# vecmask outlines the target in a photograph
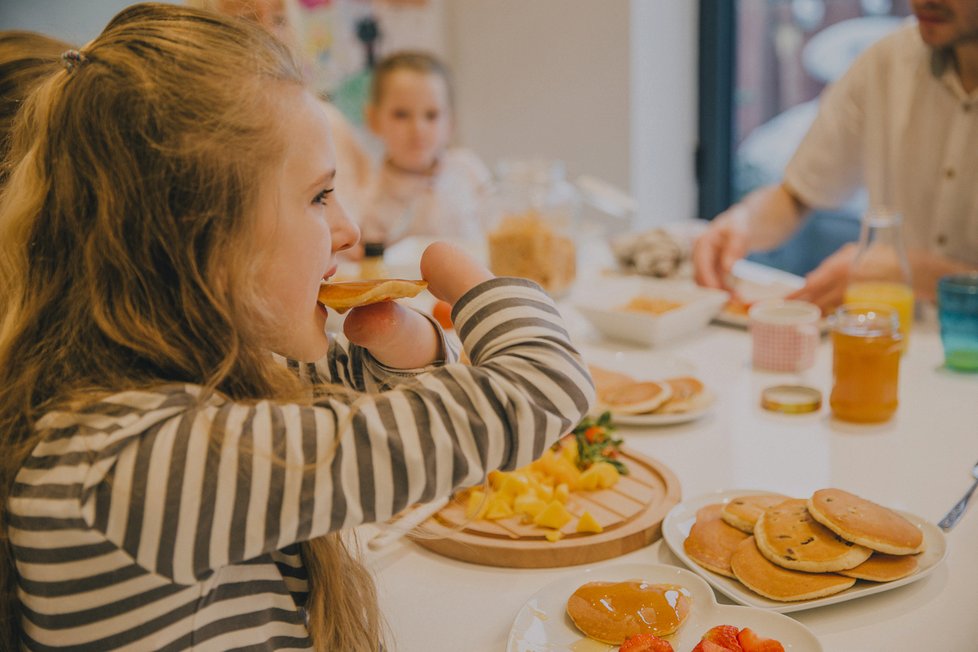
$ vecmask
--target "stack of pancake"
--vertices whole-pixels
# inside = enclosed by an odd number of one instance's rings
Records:
[[[821,489],[807,499],[794,499],[775,494],[746,495],[722,504],[708,505],[697,512],[696,521],[684,543],[685,552],[695,562],[708,570],[736,579],[756,593],[776,601],[797,601],[824,597],[851,588],[857,579],[878,582],[894,581],[917,571],[917,556],[925,547],[922,531],[894,511],[839,489]]]
[[[706,407],[714,398],[699,379],[690,376],[684,376],[669,378],[659,381],[638,381],[628,375],[589,365],[596,389],[598,409],[620,414],[674,414],[687,412]]]

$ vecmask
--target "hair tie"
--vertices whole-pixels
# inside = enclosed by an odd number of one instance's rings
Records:
[[[76,66],[80,66],[88,61],[88,59],[84,54],[79,51],[74,49],[70,49],[61,54],[61,60],[68,72],[72,72]]]

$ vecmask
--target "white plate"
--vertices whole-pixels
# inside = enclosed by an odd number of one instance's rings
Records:
[[[662,523],[662,536],[669,548],[690,568],[709,582],[713,587],[736,602],[750,606],[784,613],[808,609],[842,602],[893,589],[920,580],[932,572],[946,558],[947,548],[944,533],[933,524],[917,516],[897,510],[895,510],[923,531],[927,549],[918,557],[918,570],[910,576],[889,582],[878,583],[858,580],[852,588],[828,597],[796,602],[780,602],[768,599],[753,592],[735,580],[709,571],[699,566],[686,555],[683,543],[695,521],[696,511],[711,503],[725,503],[738,496],[766,493],[771,491],[743,490],[730,490],[703,495],[684,501],[671,509]]]
[[[749,305],[765,299],[779,299],[804,286],[805,282],[804,278],[781,270],[744,259],[735,262],[727,281],[738,296]],[[719,323],[745,328],[749,325],[748,315],[721,310],[712,320]]]
[[[623,581],[639,579],[655,583],[679,584],[689,590],[692,598],[692,609],[687,620],[675,635],[667,637],[677,652],[688,652],[699,642],[703,634],[714,626],[723,624],[752,628],[759,636],[778,639],[789,652],[820,652],[824,649],[812,632],[799,622],[777,613],[745,607],[717,604],[712,590],[702,579],[682,568],[660,564],[627,564],[614,566],[587,568],[554,582],[540,590],[525,603],[516,617],[507,642],[507,652],[554,652],[560,650],[572,650],[576,652],[607,652],[618,648],[587,639],[573,624],[565,612],[567,599],[582,584],[593,581]]]
[[[628,375],[637,381],[658,380],[682,376],[698,376],[695,365],[683,358],[664,353],[652,353],[639,358],[628,352],[615,351],[610,353],[595,351],[587,355],[587,362],[603,369]],[[703,405],[696,409],[681,413],[671,414],[623,414],[612,412],[612,418],[615,425],[626,426],[664,426],[684,423],[699,419],[711,410],[715,401],[715,396],[707,387]],[[601,406],[595,406],[595,417],[602,412]]]
[[[705,403],[702,407],[684,412],[658,414],[654,413],[640,414],[623,414],[612,412],[612,420],[615,425],[626,426],[663,426],[680,424],[696,420],[703,416],[711,410],[715,401],[715,396],[706,389]]]

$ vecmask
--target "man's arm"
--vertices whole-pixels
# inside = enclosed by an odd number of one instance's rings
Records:
[[[716,218],[707,230],[694,243],[692,257],[696,281],[701,285],[728,289],[726,279],[735,262],[751,251],[773,248],[788,238],[797,228],[810,209],[784,182],[755,190]]]

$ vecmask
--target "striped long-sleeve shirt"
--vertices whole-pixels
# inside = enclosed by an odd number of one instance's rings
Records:
[[[473,365],[449,364],[418,374],[390,374],[360,348],[336,341],[322,362],[303,366],[304,373],[367,391],[351,409],[351,397],[329,395],[308,406],[267,402],[238,403],[216,396],[201,398],[197,385],[167,385],[152,391],[124,391],[78,412],[50,412],[38,424],[49,433],[19,471],[9,503],[9,532],[18,570],[24,644],[28,649],[127,650],[259,650],[308,649],[310,644],[301,611],[306,583],[297,543],[330,532],[388,518],[411,503],[446,495],[458,486],[477,483],[493,468],[511,468],[528,463],[583,416],[594,398],[590,380],[551,301],[532,283],[511,279],[494,279],[470,291],[455,307],[455,325]]]

